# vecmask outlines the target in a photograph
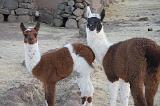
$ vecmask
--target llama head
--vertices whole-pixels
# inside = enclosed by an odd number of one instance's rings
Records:
[[[91,7],[87,6],[87,14],[86,12],[87,16],[87,28],[91,31],[92,31],[96,30],[98,34],[101,30],[102,28],[102,22],[105,16],[105,10],[103,9],[100,15],[95,13],[92,13],[90,8]]]
[[[37,37],[40,26],[40,23],[38,22],[35,27],[30,27],[26,28],[22,22],[20,25],[20,27],[23,33],[24,37],[24,43],[30,44],[34,44],[37,43]]]

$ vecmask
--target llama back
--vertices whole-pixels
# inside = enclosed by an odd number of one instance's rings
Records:
[[[56,80],[61,79],[67,77],[66,75],[70,75],[71,71],[72,73],[73,67],[73,60],[70,54],[68,49],[66,48],[62,48],[60,49],[50,50],[50,51],[42,55],[41,59],[39,63],[37,65],[33,70],[33,72],[32,72],[34,76],[43,81],[45,80],[43,79],[47,79],[51,81],[58,81]],[[53,75],[55,76],[50,76]],[[48,79],[49,78],[51,79]]]

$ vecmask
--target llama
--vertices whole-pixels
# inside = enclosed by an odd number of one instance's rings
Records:
[[[20,26],[24,36],[24,40],[25,58],[25,62],[27,70],[43,83],[45,92],[46,106],[54,106],[55,95],[55,91],[56,83],[61,80],[69,76],[72,72],[72,70],[74,70],[80,73],[80,78],[77,79],[77,83],[80,89],[82,102],[82,106],[92,106],[92,99],[94,91],[94,89],[90,78],[90,74],[93,68],[92,67],[92,62],[93,62],[95,58],[94,54],[91,49],[87,46],[80,43],[78,43],[68,44],[61,48],[50,50],[41,56],[40,53],[38,45],[38,41],[37,37],[40,26],[39,22],[34,28],[26,28],[22,22]]]
[[[95,54],[96,59],[102,64],[107,77],[109,81],[108,88],[109,88],[110,98],[110,106],[116,106],[116,102],[118,90],[120,87],[120,93],[121,99],[123,106],[128,106],[128,102],[130,93],[130,90],[133,97],[135,106],[153,106],[154,102],[154,97],[158,88],[158,86],[160,78],[160,72],[159,68],[160,60],[160,46],[159,46],[153,41],[149,39],[143,38],[134,38],[127,40],[114,44],[110,43],[107,39],[103,29],[102,21],[105,15],[104,9],[100,15],[92,13],[89,6],[87,6],[87,17],[88,17],[86,30],[87,36],[87,42],[88,44]]]

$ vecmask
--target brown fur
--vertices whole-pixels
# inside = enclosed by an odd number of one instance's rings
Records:
[[[160,62],[160,46],[159,46],[153,41],[148,39],[142,38],[135,38],[120,42],[110,47],[104,58],[103,62],[103,66],[106,74],[108,78],[111,82],[117,81],[120,78],[130,83],[131,91],[136,106],[153,106],[153,102],[155,94],[157,90],[160,78],[159,64]],[[146,91],[144,96],[143,92],[143,83],[146,87],[145,91]]]
[[[74,50],[75,48],[75,53],[78,54],[85,59],[88,63],[88,64],[92,66],[92,64],[95,58],[95,56],[92,50],[90,50],[92,49],[87,46],[83,44],[78,43],[74,43],[76,44],[73,44]]]

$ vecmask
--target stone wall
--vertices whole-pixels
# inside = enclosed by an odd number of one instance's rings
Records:
[[[2,18],[2,14],[5,15],[9,15],[8,17],[8,21],[11,22],[21,21],[22,23],[22,21],[25,22],[31,21],[35,12],[34,3],[34,1],[32,0],[0,0],[0,13]],[[4,19],[0,18],[1,21]]]

